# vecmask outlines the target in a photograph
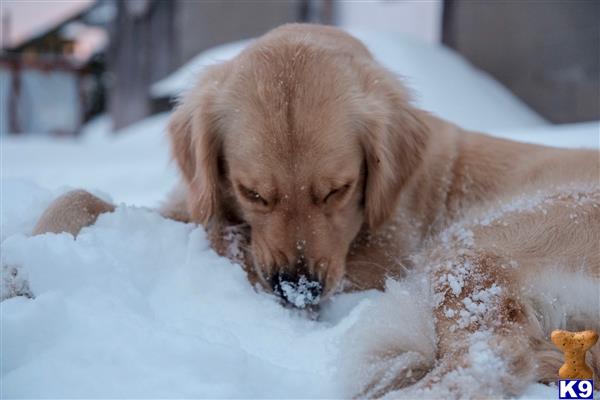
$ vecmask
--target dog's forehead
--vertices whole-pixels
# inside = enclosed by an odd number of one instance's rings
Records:
[[[354,152],[358,142],[358,133],[352,123],[353,110],[337,105],[331,105],[329,101],[323,101],[318,113],[301,104],[309,100],[289,98],[286,103],[263,104],[250,101],[235,105],[229,116],[225,129],[225,142],[230,151],[240,156],[252,156],[269,161],[293,160],[295,156],[306,157],[349,153]]]
[[[299,144],[308,143],[307,139],[320,139],[315,133],[330,131],[350,122],[360,106],[357,101],[357,93],[361,91],[359,81],[349,68],[345,67],[336,59],[315,51],[313,47],[298,44],[273,48],[258,48],[248,53],[237,62],[221,98],[223,105],[238,129],[251,131],[256,135],[268,135],[276,145],[281,146],[285,140],[296,139],[300,140]]]
[[[253,59],[253,54],[240,61],[234,77],[228,84],[228,89],[221,98],[227,115],[225,127],[225,151],[228,161],[235,163],[233,167],[255,171],[264,176],[275,172],[281,175],[292,176],[296,179],[313,176],[320,171],[330,175],[361,158],[358,134],[352,130],[357,105],[353,80],[348,78],[332,60],[325,61],[322,57],[316,57],[310,48],[302,46],[284,47],[265,52],[255,51],[261,56]]]
[[[273,135],[258,134],[251,131],[247,131],[227,136],[224,145],[224,155],[229,160],[235,160],[238,165],[252,165],[256,167],[273,168],[292,170],[300,173],[317,169],[322,170],[335,169],[348,165],[350,161],[361,159],[361,150],[358,139],[326,132],[309,137],[283,138],[278,138]]]
[[[224,144],[226,153],[236,159],[251,160],[271,168],[293,168],[318,166],[319,162],[330,159],[354,157],[360,147],[358,133],[345,121],[340,112],[336,112],[323,116],[317,116],[295,110],[290,113],[282,113],[276,109],[258,112],[251,107],[235,111],[226,128]]]
[[[362,162],[362,151],[357,140],[344,140],[343,136],[337,139],[296,143],[284,140],[279,141],[261,134],[252,138],[253,132],[245,132],[238,135],[230,135],[224,146],[224,153],[231,172],[238,177],[243,177],[247,180],[248,184],[284,187],[293,183],[310,185],[323,181],[332,181],[347,180],[346,176],[359,173]],[[326,134],[321,136],[331,136]]]

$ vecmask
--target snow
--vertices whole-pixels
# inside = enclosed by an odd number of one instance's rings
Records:
[[[45,137],[35,138],[27,136],[6,138],[2,139],[2,178],[26,180],[47,188],[82,188],[93,191],[98,190],[110,194],[113,201],[146,206],[157,206],[165,197],[167,192],[175,184],[178,175],[174,164],[170,162],[168,141],[164,132],[169,115],[165,113],[156,115],[113,134],[98,129],[98,124],[104,124],[104,129],[108,128],[106,121],[94,121],[96,127],[87,125],[85,131],[91,134],[75,141],[50,139]]]
[[[87,126],[79,140],[52,140],[37,136],[1,138],[2,172],[0,219],[3,296],[13,292],[34,295],[14,297],[0,303],[1,377],[0,398],[128,397],[299,398],[345,398],[360,390],[372,377],[380,377],[382,385],[402,373],[409,379],[431,364],[435,354],[435,338],[430,308],[435,299],[428,291],[426,282],[413,278],[400,282],[388,281],[386,293],[372,291],[339,295],[323,306],[316,321],[307,310],[289,309],[274,297],[250,286],[240,266],[212,252],[202,227],[165,220],[153,211],[177,182],[177,172],[168,155],[168,143],[164,134],[168,114],[159,114],[116,133],[110,132],[110,121],[103,116]],[[441,115],[449,115],[460,124],[489,129],[494,135],[530,142],[567,147],[599,147],[599,122],[558,126],[549,125],[500,87],[447,50],[399,41],[390,36],[373,51],[388,62],[404,61],[410,85],[426,90],[417,100]],[[102,215],[94,226],[84,228],[76,240],[69,234],[28,236],[41,212],[58,195],[79,186],[119,205],[114,213]],[[480,317],[502,288],[492,287],[478,292],[460,308],[468,319]],[[504,365],[482,337],[474,337],[469,353],[473,363],[499,369]],[[556,388],[537,384],[527,387],[524,398],[556,398]],[[461,274],[469,268],[463,265],[443,282],[455,295],[462,292]],[[162,83],[164,94],[187,80],[183,70]],[[386,359],[370,360],[373,350],[391,348],[398,351]],[[467,248],[473,239],[469,231],[457,230],[454,238]],[[474,370],[458,371],[453,382],[472,383]],[[464,97],[449,98],[442,93],[462,86]],[[235,244],[236,230],[232,228],[230,253],[234,259],[240,250]],[[299,302],[311,303],[311,299],[300,295]],[[424,55],[426,64],[411,56]],[[238,44],[232,44],[228,49],[232,55]],[[217,50],[211,57],[222,57]]]
[[[537,144],[568,148],[600,148],[600,121],[585,122],[562,125],[552,125],[535,127],[507,129],[491,128],[487,133],[497,137],[530,143]]]
[[[322,321],[317,323],[281,306],[269,295],[258,293],[249,285],[241,268],[211,251],[202,228],[166,220],[147,209],[121,206],[114,213],[102,215],[94,227],[84,229],[76,240],[69,234],[50,234],[31,238],[17,233],[2,243],[2,265],[17,265],[25,271],[35,299],[13,298],[2,303],[2,381],[2,397],[228,397],[315,397],[333,395],[330,386],[336,339],[344,333],[344,328]]]

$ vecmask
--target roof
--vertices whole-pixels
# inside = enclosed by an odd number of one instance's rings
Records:
[[[28,43],[44,36],[69,22],[79,18],[93,7],[96,2],[95,0],[79,0],[64,2],[30,1],[26,2],[13,0],[5,0],[0,3],[0,13],[3,24],[9,23],[8,32],[2,32],[8,36],[3,38],[3,47],[14,49],[22,47]]]

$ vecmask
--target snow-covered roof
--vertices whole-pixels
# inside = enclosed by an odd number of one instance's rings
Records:
[[[3,18],[8,18],[10,30],[4,33],[9,35],[4,38],[4,45],[11,48],[19,46],[28,41],[54,29],[64,23],[80,15],[91,8],[94,4],[96,0],[77,0],[75,1],[54,1],[50,2],[39,1],[35,2],[27,1],[5,1],[1,2],[0,7]]]

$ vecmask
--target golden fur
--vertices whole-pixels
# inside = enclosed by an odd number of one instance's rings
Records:
[[[498,380],[501,394],[514,394],[521,390],[519,375],[536,380],[554,380],[561,359],[548,342],[549,327],[540,318],[551,307],[537,293],[528,291],[539,277],[554,273],[581,276],[600,284],[600,164],[597,150],[567,150],[513,142],[464,130],[412,106],[405,88],[395,76],[377,64],[363,44],[336,28],[292,23],[269,32],[231,60],[207,69],[174,111],[169,129],[173,153],[184,178],[182,188],[165,204],[163,215],[204,225],[218,253],[228,254],[223,232],[232,227],[239,228],[248,247],[243,259],[250,278],[271,291],[274,277],[307,275],[323,284],[323,299],[340,289],[345,279],[353,289],[382,288],[386,277],[402,278],[408,270],[425,274],[431,282],[431,290],[439,295],[434,307],[437,336],[436,363],[422,370],[423,378],[415,384],[425,389],[452,371],[468,364],[468,336],[479,329],[492,335],[496,350],[510,366]],[[471,295],[501,287],[484,316],[472,321],[459,321],[460,310]],[[565,318],[560,328],[571,327],[600,329],[598,301],[590,297],[585,311]],[[401,375],[383,386],[373,382],[364,388],[363,395],[378,396],[414,383],[418,379]],[[446,277],[468,264],[459,293],[450,287]],[[593,363],[597,375],[600,363],[596,356]],[[450,393],[460,397],[460,387]]]

